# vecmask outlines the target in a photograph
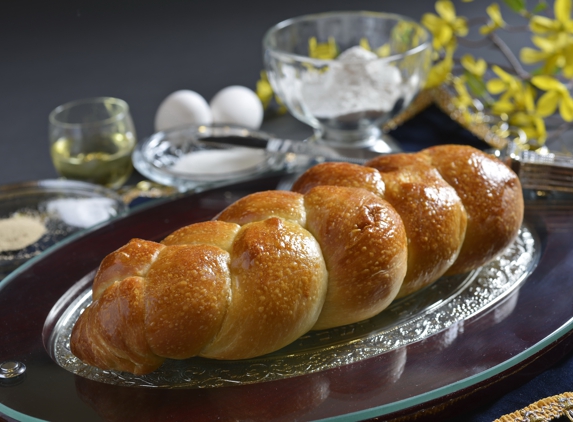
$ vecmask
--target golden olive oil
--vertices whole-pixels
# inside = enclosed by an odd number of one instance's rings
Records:
[[[111,188],[118,188],[126,182],[133,170],[131,156],[136,140],[132,135],[116,133],[109,135],[98,135],[88,139],[84,139],[80,142],[76,140],[64,137],[56,140],[51,146],[51,155],[57,172],[65,178],[84,181],[99,184]]]

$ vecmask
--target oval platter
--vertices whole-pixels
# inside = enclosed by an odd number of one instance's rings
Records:
[[[135,237],[159,240],[181,226],[211,218],[226,206],[248,193],[276,188],[281,178],[271,177],[194,194],[184,194],[140,206],[124,217],[120,217],[69,238],[23,265],[0,283],[0,361],[19,361],[27,366],[26,374],[10,383],[3,382],[0,389],[0,415],[17,420],[82,421],[178,420],[327,420],[348,421],[369,419],[388,420],[398,418],[422,420],[456,414],[523,382],[548,367],[573,348],[571,336],[573,305],[563,293],[573,289],[573,198],[550,196],[542,198],[532,195],[526,201],[525,243],[532,245],[530,265],[516,285],[490,303],[456,321],[441,326],[414,339],[370,354],[371,344],[360,339],[372,337],[367,333],[349,340],[364,358],[350,359],[324,366],[309,364],[307,370],[298,368],[296,373],[266,376],[254,363],[239,382],[230,375],[222,385],[201,384],[188,388],[147,388],[155,385],[134,386],[76,374],[55,362],[54,339],[71,304],[86,291],[94,271],[103,257]],[[177,371],[164,371],[160,382],[174,383]],[[473,293],[477,298],[485,290],[478,287]],[[291,349],[282,355],[283,361],[293,354]],[[434,309],[445,304],[433,302],[428,307]]]

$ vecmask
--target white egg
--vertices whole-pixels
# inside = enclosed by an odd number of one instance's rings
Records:
[[[224,124],[233,124],[254,129],[258,129],[262,124],[264,112],[262,104],[255,92],[248,88],[241,86],[229,86],[218,92],[212,99],[210,103],[213,120],[213,123]]]
[[[155,131],[161,131],[179,126],[192,125],[210,125],[212,122],[212,115],[208,102],[199,94],[190,90],[179,90],[166,97],[159,106],[155,116]]]

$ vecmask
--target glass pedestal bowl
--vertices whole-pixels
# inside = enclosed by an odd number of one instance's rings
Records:
[[[263,39],[265,68],[274,91],[294,117],[311,126],[316,133],[308,140],[327,144],[340,149],[373,149],[379,152],[390,152],[391,146],[384,141],[382,125],[403,111],[414,99],[425,82],[431,63],[431,37],[423,27],[407,17],[387,13],[352,11],[344,11],[302,16],[284,21],[269,29]]]

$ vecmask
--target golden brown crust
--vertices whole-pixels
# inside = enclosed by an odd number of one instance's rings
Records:
[[[158,243],[139,239],[132,239],[129,243],[123,246],[113,253],[106,256],[102,262],[94,279],[93,286],[93,297],[95,301],[110,285],[127,277],[132,276],[141,276],[145,274],[159,253],[164,247]]]
[[[220,213],[216,218],[217,220],[230,222],[242,225],[272,217],[279,217],[286,220],[294,222],[304,227],[306,223],[306,217],[303,205],[303,196],[297,193],[288,191],[265,191],[252,194],[242,198],[232,204]]]
[[[328,162],[313,166],[297,179],[293,185],[292,191],[304,194],[310,191],[313,187],[327,185],[360,188],[364,189],[383,197],[385,189],[384,183],[379,172],[371,168],[350,163],[342,162]]]
[[[201,356],[220,359],[241,359],[257,356],[274,351],[290,343],[308,331],[314,324],[321,310],[326,291],[327,275],[320,247],[311,234],[297,224],[274,217],[244,225],[236,238],[231,252],[232,300],[222,327],[212,344],[202,351]]]
[[[401,289],[397,297],[402,297],[412,293],[432,283],[444,274],[457,258],[464,240],[467,221],[466,212],[455,190],[443,179],[435,168],[431,167],[425,157],[417,154],[396,154],[379,157],[365,164],[379,170],[386,186],[384,198],[394,206],[404,223],[408,240],[408,270]]]
[[[457,260],[448,271],[447,274],[463,273],[479,267],[499,255],[515,239],[523,219],[523,198],[521,184],[516,174],[503,163],[495,158],[471,147],[458,145],[446,145],[429,148],[419,153],[429,157],[433,166],[437,168],[443,178],[454,188],[461,199],[468,215],[468,222],[464,244]]]
[[[452,187],[444,181],[436,169],[431,166],[429,157],[418,154],[394,154],[381,156],[367,163],[365,167],[347,163],[326,163],[315,166],[304,173],[293,185],[293,190],[304,193],[316,186],[325,185],[362,187],[387,200],[398,211],[405,226],[408,239],[408,270],[401,289],[397,297],[402,297],[418,290],[436,281],[452,264],[457,257],[464,239],[467,218],[461,201]]]
[[[114,283],[107,288],[100,298],[83,312],[73,329],[70,344],[72,353],[82,360],[100,368],[122,370],[131,372],[135,374],[143,374],[157,369],[165,359],[152,352],[145,337],[144,305],[143,296],[143,279],[139,277],[127,277],[122,282]]]
[[[362,189],[333,186],[318,186],[309,191],[305,196],[308,228],[321,245],[329,274],[328,290],[325,305],[314,329],[323,329],[347,324],[363,320],[378,314],[394,299],[399,290],[406,271],[406,234],[400,217],[388,203],[372,193]]]
[[[126,370],[136,374],[147,373],[159,367],[166,357],[180,359],[196,355],[220,359],[243,359],[272,352],[290,343],[310,329],[323,329],[360,321],[380,313],[395,297],[408,294],[430,283],[443,273],[465,272],[482,265],[502,252],[518,233],[523,216],[523,200],[518,177],[496,159],[469,147],[445,146],[428,149],[416,154],[399,154],[373,160],[368,168],[344,163],[319,165],[308,171],[294,186],[301,192],[269,191],[250,195],[231,205],[212,221],[194,224],[177,230],[159,243],[136,239],[104,258],[94,281],[93,302],[79,318],[72,332],[71,351],[85,362],[104,369]]]
[[[218,247],[228,252],[231,250],[232,243],[240,228],[238,224],[221,221],[207,221],[183,227],[173,232],[160,243],[167,246],[176,245],[210,245]]]
[[[306,227],[316,238],[323,251],[329,274],[327,299],[319,321],[313,329],[320,329],[352,323],[368,318],[378,313],[388,305],[394,297],[402,281],[405,268],[405,237],[401,237],[403,228],[402,222],[391,207],[372,192],[352,187],[317,187],[304,195],[285,191],[260,192],[243,198],[230,206],[217,217],[240,223],[260,221],[270,217],[279,216],[301,224],[306,221]],[[375,181],[368,186],[379,192],[384,187],[378,171],[367,168],[357,180]],[[329,165],[346,163],[330,163],[322,165],[339,173],[332,179],[342,181],[349,169],[363,166]],[[318,185],[330,172],[321,171],[311,178]],[[378,274],[374,276],[359,277],[356,271],[371,271]],[[371,254],[363,254],[359,251],[363,247],[369,249]],[[376,271],[381,266],[387,267],[386,271]],[[396,231],[386,230],[386,224]]]
[[[231,297],[230,285],[231,279],[229,268],[229,254],[220,248],[210,245],[195,245],[176,245],[164,249],[148,271],[146,278],[145,297],[146,319],[146,337],[153,352],[160,356],[177,359],[184,359],[197,355],[212,339],[219,331]]]

